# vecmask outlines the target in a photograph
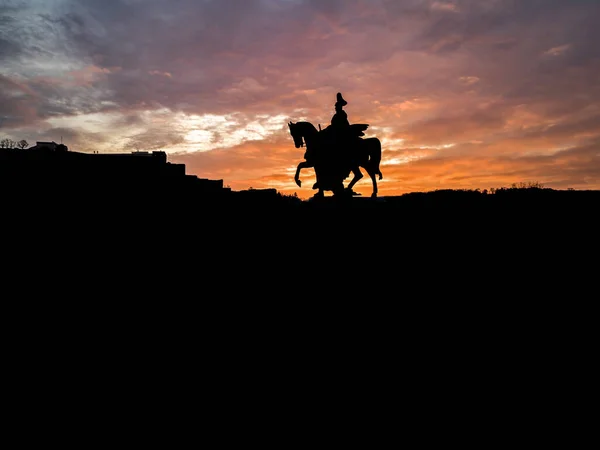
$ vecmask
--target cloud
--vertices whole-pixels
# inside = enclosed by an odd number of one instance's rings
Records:
[[[567,182],[600,187],[595,159],[565,157],[593,146],[597,136],[600,95],[600,52],[598,48],[600,3],[583,0],[460,0],[448,1],[418,0],[330,1],[296,0],[143,0],[55,0],[10,1],[0,14],[0,133],[12,139],[51,140],[60,132],[72,150],[128,151],[132,149],[165,149],[171,157],[189,163],[188,171],[225,180],[230,185],[276,186],[312,196],[311,190],[288,184],[301,155],[293,146],[286,127],[287,120],[307,120],[325,127],[331,119],[336,92],[344,92],[350,122],[371,124],[369,132],[390,146],[383,151],[387,175],[380,188],[387,193],[418,187],[469,186],[538,175],[561,187]],[[547,176],[531,165],[535,157]],[[368,191],[368,182],[358,186]]]
[[[453,12],[458,12],[459,10],[457,4],[450,2],[446,2],[434,1],[431,5],[431,9],[432,11]]]
[[[570,44],[567,44],[556,47],[554,47],[548,50],[543,53],[544,55],[555,56],[559,56],[565,53],[570,48]]]

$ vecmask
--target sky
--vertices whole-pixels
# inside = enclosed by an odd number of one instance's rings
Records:
[[[302,170],[302,188],[295,185],[293,175],[306,150],[295,148],[287,123],[304,120],[323,127],[330,123],[338,91],[343,94],[350,123],[369,123],[365,137],[378,137],[382,144],[380,196],[445,189],[486,189],[510,186],[514,183],[534,183],[556,189],[600,189],[600,0],[22,0],[0,0],[0,139],[64,142],[71,151],[99,153],[165,150],[171,163],[186,164],[186,173],[209,179],[220,179],[233,190],[273,188],[305,199],[313,195],[314,169]],[[373,189],[365,170],[363,178],[354,189],[367,196]]]

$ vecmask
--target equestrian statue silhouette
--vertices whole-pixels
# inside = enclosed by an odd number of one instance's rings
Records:
[[[372,179],[373,191],[370,197],[377,197],[378,190],[376,175],[381,180],[383,176],[379,167],[381,160],[382,149],[380,140],[375,137],[363,139],[364,131],[368,128],[369,124],[350,124],[343,108],[347,103],[339,92],[335,106],[335,113],[331,120],[331,125],[322,130],[318,130],[309,122],[302,121],[294,123],[290,121],[288,125],[296,148],[306,147],[303,161],[298,164],[294,179],[297,185],[301,188],[300,171],[304,168],[314,168],[316,176],[316,182],[312,187],[319,190],[314,197],[323,197],[326,190],[332,191],[335,196],[346,194],[357,195],[351,188],[363,177],[360,167],[364,168]],[[349,176],[351,171],[354,175],[348,186],[344,189],[343,181]]]

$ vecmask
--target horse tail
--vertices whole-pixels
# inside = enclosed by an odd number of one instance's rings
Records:
[[[382,174],[380,169],[380,165],[382,154],[382,150],[381,141],[377,138],[370,138],[372,145],[369,146],[369,159],[372,164],[372,166],[375,170],[375,173],[379,175],[381,180]]]

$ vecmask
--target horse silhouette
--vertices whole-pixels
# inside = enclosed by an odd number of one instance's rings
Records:
[[[328,128],[321,130],[317,130],[312,123],[303,121],[294,123],[290,121],[288,125],[296,148],[300,148],[306,145],[305,160],[298,164],[294,179],[297,185],[301,188],[300,173],[303,168],[314,168],[317,180],[316,186],[319,190],[316,196],[323,196],[325,190],[330,190],[336,195],[344,192],[343,181],[351,171],[354,175],[345,191],[352,193],[352,188],[363,176],[360,167],[364,168],[371,178],[373,189],[371,197],[377,197],[378,190],[376,175],[380,181],[383,177],[379,166],[381,161],[382,148],[380,140],[375,137],[364,139],[360,137],[368,125],[362,124],[356,124],[350,125],[351,132],[356,139],[347,139],[348,146],[340,152],[335,151],[327,132]]]

